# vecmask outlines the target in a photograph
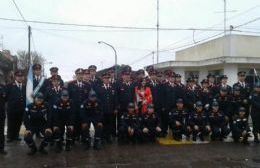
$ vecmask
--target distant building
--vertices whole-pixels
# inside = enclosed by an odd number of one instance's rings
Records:
[[[238,35],[226,35],[228,36],[218,38],[207,42],[196,45],[192,47],[177,51],[176,54],[176,61],[171,61],[159,63],[154,65],[155,68],[161,70],[169,69],[173,69],[177,73],[181,74],[183,78],[183,82],[185,83],[186,79],[192,75],[198,75],[200,81],[206,77],[208,73],[214,74],[218,76],[225,74],[229,77],[229,84],[231,85],[237,81],[237,72],[242,70],[248,72],[248,76],[254,67],[260,73],[260,36]]]
[[[13,76],[13,72],[16,68],[17,62],[17,58],[14,56],[12,56],[9,50],[2,50],[4,51],[0,51],[0,83],[8,83],[12,81]]]

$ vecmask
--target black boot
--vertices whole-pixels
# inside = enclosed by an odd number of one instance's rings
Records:
[[[67,151],[71,151],[71,144],[72,144],[71,140],[66,140],[65,150]]]
[[[42,154],[47,155],[48,153],[45,149],[45,145],[42,144],[44,143],[42,143],[39,148],[39,152]]]
[[[88,138],[84,140],[84,148],[85,150],[89,150],[91,145],[91,143],[90,138]]]
[[[4,149],[0,149],[0,155],[6,155],[7,153]]]
[[[37,148],[35,144],[31,144],[33,145],[29,145],[30,149],[30,151],[26,154],[32,156],[33,155],[37,152]]]
[[[199,138],[201,142],[204,142],[204,137],[202,133],[200,135],[199,133]]]
[[[56,147],[55,152],[57,153],[61,153],[62,149],[62,141],[57,141],[56,143]]]
[[[95,138],[94,143],[94,149],[99,150],[101,149],[101,139],[99,138]]]

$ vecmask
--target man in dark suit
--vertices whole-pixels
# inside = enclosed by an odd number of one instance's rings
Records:
[[[33,90],[35,90],[37,88],[41,81],[43,77],[42,74],[42,66],[39,64],[35,64],[32,66],[33,74]],[[42,85],[39,90],[39,92],[44,93],[45,93],[47,85],[47,83],[45,79],[44,78],[44,83]]]
[[[100,99],[101,104],[104,117],[104,137],[107,142],[110,143],[112,142],[112,135],[116,134],[115,133],[116,123],[115,117],[117,112],[116,107],[117,103],[116,96],[116,89],[111,85],[109,80],[110,78],[109,74],[108,73],[104,73],[103,75],[102,73],[102,84],[97,86],[96,90],[98,98]]]
[[[248,118],[249,114],[249,106],[250,108],[249,102],[248,100],[251,93],[252,89],[250,85],[250,84],[245,81],[246,77],[246,72],[242,71],[241,71],[237,73],[238,77],[238,82],[233,85],[233,88],[237,86],[240,87],[240,92],[241,98],[242,96],[245,101],[243,101],[244,105],[243,106],[246,110],[246,115]]]
[[[79,140],[81,131],[80,114],[80,105],[86,100],[91,89],[91,87],[89,83],[85,83],[83,80],[84,71],[82,68],[78,68],[75,72],[76,78],[76,80],[74,80],[69,83],[68,84],[68,89],[70,97],[71,98],[73,102],[73,106],[75,109],[75,117],[74,136],[74,140]]]
[[[7,86],[6,94],[8,106],[7,107],[7,119],[8,123],[7,136],[8,139],[7,142],[11,142],[15,140],[21,141],[20,140],[19,136],[20,128],[22,123],[26,102],[26,87],[23,82],[24,82],[24,76],[22,71],[20,70],[19,70],[15,72],[15,81]]]
[[[50,70],[51,77],[46,80],[46,87],[51,87],[52,85],[52,79],[53,77],[57,77],[59,80],[60,85],[63,87],[64,86],[64,82],[61,77],[58,73],[58,69],[59,71],[58,67],[51,67]]]
[[[117,87],[117,94],[118,104],[119,112],[119,116],[123,115],[122,114],[127,112],[127,107],[129,103],[134,101],[134,84],[131,80],[130,75],[131,72],[126,70],[122,72],[122,81],[118,82]]]

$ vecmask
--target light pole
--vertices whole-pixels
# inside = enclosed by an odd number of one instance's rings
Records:
[[[112,48],[114,52],[115,56],[115,78],[117,81],[117,52],[115,48],[110,44],[103,41],[98,41],[98,44],[104,44]]]

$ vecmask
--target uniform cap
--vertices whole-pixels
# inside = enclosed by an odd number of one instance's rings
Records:
[[[239,76],[243,76],[246,75],[246,72],[244,71],[240,71],[236,74]]]
[[[40,99],[44,99],[44,97],[43,93],[39,92],[35,95],[35,98]]]
[[[239,112],[246,112],[246,109],[244,107],[240,107],[239,110]]]
[[[56,67],[51,67],[50,70],[50,72],[58,72],[59,69]]]
[[[90,70],[96,70],[98,68],[94,65],[91,65],[87,68]]]
[[[203,105],[201,101],[197,101],[196,103],[196,107],[202,107]]]
[[[178,98],[180,99],[177,99],[176,103],[183,103],[183,99],[182,98]]]
[[[89,97],[97,97],[97,95],[95,91],[93,90],[92,89],[89,93]]]
[[[134,103],[129,103],[128,106],[128,108],[135,108],[135,107]]]
[[[140,69],[135,73],[138,75],[142,75],[140,74],[144,75],[145,73],[146,72],[142,69]]]
[[[33,70],[41,70],[42,66],[39,64],[34,64],[32,67]]]
[[[23,71],[22,70],[18,70],[17,71],[16,70],[14,74],[16,75],[14,76],[23,76]]]
[[[66,90],[62,90],[61,95],[61,96],[66,97],[70,96],[69,95],[69,92]]]
[[[220,80],[224,79],[228,79],[229,78],[225,75],[222,75],[220,78]]]
[[[77,70],[76,68],[75,74],[80,74],[84,73],[84,70],[82,68],[78,68]]]

